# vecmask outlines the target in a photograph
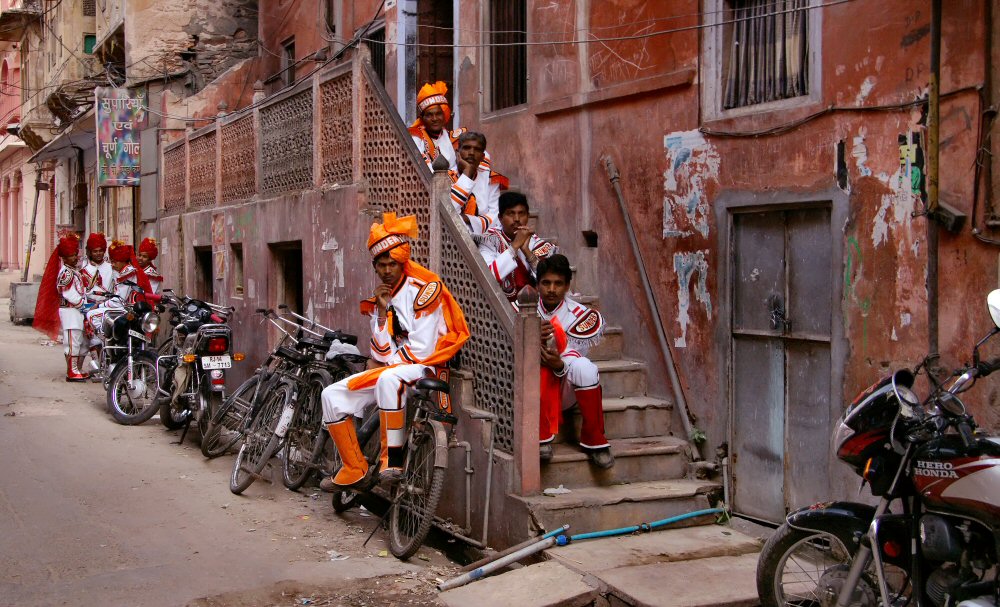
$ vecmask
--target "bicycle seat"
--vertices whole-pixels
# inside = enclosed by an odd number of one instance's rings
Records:
[[[358,337],[344,332],[339,331],[329,331],[324,334],[324,339],[325,339],[331,342],[336,340],[349,345],[357,345]]]
[[[446,382],[437,378],[424,378],[416,381],[416,388],[423,390],[429,390],[436,391],[448,394],[450,390],[449,384]]]
[[[281,346],[276,350],[276,354],[281,357],[285,358],[296,364],[302,365],[311,361],[312,357],[292,349],[285,346]]]
[[[318,339],[303,337],[298,340],[298,345],[317,349],[321,349],[325,351],[324,352],[330,348],[330,343],[326,341]]]

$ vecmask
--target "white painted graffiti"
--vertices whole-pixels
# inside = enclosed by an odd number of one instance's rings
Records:
[[[706,238],[709,233],[709,205],[707,185],[718,182],[720,157],[716,148],[707,141],[701,132],[694,130],[668,134],[664,138],[664,143],[667,165],[664,175],[664,205],[663,238],[689,237],[696,232]]]
[[[696,300],[704,306],[707,317],[711,319],[712,311],[711,298],[707,288],[708,268],[708,250],[683,253],[675,253],[673,259],[674,270],[677,276],[678,284],[678,310],[677,321],[680,327],[680,335],[674,339],[674,347],[686,347],[687,330],[691,319],[690,309],[692,300],[692,290]],[[697,274],[697,280],[694,279]]]

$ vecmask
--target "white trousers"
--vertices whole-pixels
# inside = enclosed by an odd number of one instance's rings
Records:
[[[596,387],[600,381],[598,368],[590,359],[583,357],[572,357],[564,360],[566,371],[562,378],[562,408],[566,409],[576,404],[575,390],[580,389],[586,389]]]
[[[380,409],[391,411],[404,409],[407,388],[415,384],[417,380],[428,376],[428,372],[432,372],[432,368],[425,365],[412,364],[391,367],[381,373],[375,385],[357,390],[349,390],[348,383],[354,376],[349,377],[328,386],[321,393],[323,413],[323,421],[325,425],[342,421],[350,416],[363,417],[370,406],[377,404]],[[390,432],[388,439],[389,446],[402,446],[405,429]]]
[[[83,345],[84,335],[82,330],[74,329],[63,329],[64,355],[81,356],[87,353]]]

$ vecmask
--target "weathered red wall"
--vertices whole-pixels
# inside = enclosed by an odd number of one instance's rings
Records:
[[[485,131],[496,166],[528,193],[539,216],[538,232],[554,237],[579,268],[578,289],[601,295],[601,306],[612,323],[625,326],[627,353],[651,362],[650,388],[668,395],[668,385],[620,212],[601,160],[606,154],[614,160],[669,340],[685,339],[673,352],[689,404],[713,444],[726,439],[728,366],[726,356],[728,293],[718,270],[727,251],[715,207],[720,198],[758,195],[786,203],[837,189],[837,141],[845,141],[848,175],[846,224],[833,227],[844,235],[835,280],[843,280],[843,298],[833,320],[843,324],[845,340],[842,390],[846,399],[894,367],[916,364],[927,353],[926,218],[909,216],[916,200],[900,183],[899,135],[922,130],[919,108],[854,111],[848,108],[901,104],[922,97],[928,84],[930,2],[861,0],[823,9],[822,92],[817,102],[794,109],[702,123],[700,37],[707,34],[694,29],[640,39],[589,43],[582,52],[577,45],[542,45],[529,47],[530,103],[494,114],[482,111],[483,57],[473,48],[459,48],[461,125]],[[981,109],[973,88],[984,80],[982,0],[960,0],[945,4],[942,59],[941,200],[971,214],[974,156]],[[984,296],[997,282],[996,249],[973,239],[969,221],[958,235],[942,234],[940,246],[940,345],[945,369],[967,360],[973,342],[991,327]],[[588,13],[578,17],[576,1],[529,3],[530,41],[572,39],[582,22],[596,37],[620,37],[695,25],[703,4],[695,1],[642,2],[637,0],[590,3]],[[676,255],[694,261],[700,253],[709,263],[704,290],[699,290],[697,272],[683,288],[672,263]],[[755,137],[701,136],[696,129],[741,133],[778,127],[818,112],[823,114],[779,135]],[[698,143],[695,156],[675,171],[665,139],[678,134]],[[482,22],[472,3],[462,3],[463,43],[473,42]],[[1000,421],[983,407],[994,391],[981,390],[969,396],[982,422],[997,427]],[[692,191],[707,203],[689,215],[679,206]],[[580,233],[587,228],[599,232],[598,251],[588,250]]]

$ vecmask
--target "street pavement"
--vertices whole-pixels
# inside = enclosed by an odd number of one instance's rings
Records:
[[[166,431],[156,419],[138,427],[116,425],[105,409],[105,394],[100,384],[65,383],[63,349],[29,327],[12,325],[6,316],[7,299],[0,299],[0,444],[0,606],[57,605],[397,605],[434,605],[433,585],[457,570],[438,550],[426,547],[406,564],[387,554],[384,532],[378,531],[366,547],[361,546],[378,519],[362,509],[334,515],[327,496],[310,487],[296,494],[278,484],[255,483],[240,497],[227,489],[233,456],[207,461],[202,456],[191,432],[184,445],[176,444],[180,433]]]

